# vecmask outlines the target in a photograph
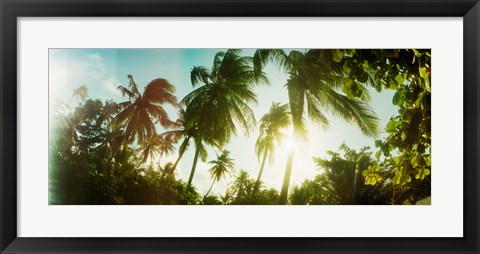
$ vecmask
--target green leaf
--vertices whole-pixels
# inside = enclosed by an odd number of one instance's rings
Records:
[[[398,76],[394,76],[396,77],[394,78],[397,83],[399,84],[403,84],[404,80],[405,81],[404,77],[400,74],[396,75]]]
[[[392,132],[395,131],[397,126],[398,122],[394,120],[392,120],[388,122],[386,127],[386,131],[388,132]]]
[[[353,99],[354,97],[354,95],[352,93],[352,86],[353,80],[349,79],[346,79],[343,87],[342,90],[347,96],[349,99]]]
[[[415,56],[419,57],[423,54],[419,52],[415,49],[412,49],[413,53],[414,51]]]
[[[349,74],[351,70],[352,69],[348,67],[349,61],[351,60],[346,60],[342,68],[343,68],[343,71],[348,74]]]
[[[428,169],[424,169],[423,172],[425,175],[430,175],[430,170]]]
[[[362,176],[367,177],[369,173],[370,172],[366,169],[367,170],[363,170],[362,175]]]
[[[371,179],[372,178],[367,177],[365,180],[365,185],[370,185]]]
[[[400,94],[398,90],[394,95],[392,99],[393,106],[394,105],[398,105],[400,100]]]
[[[415,102],[415,106],[419,107],[421,105],[423,98],[423,97],[425,93],[423,92],[419,93],[419,94],[416,101]]]
[[[335,62],[341,62],[343,58],[344,53],[340,50],[338,49],[334,49],[332,53],[333,59]]]
[[[422,176],[421,170],[420,172],[419,170],[415,176],[415,179],[420,179]]]
[[[395,157],[394,161],[396,165],[399,165],[400,162],[400,158],[399,157]]]
[[[425,67],[421,67],[423,68],[420,68],[420,76],[425,79],[427,76],[427,69]]]
[[[381,150],[380,150],[376,152],[375,155],[376,159],[379,160],[381,155]]]
[[[413,168],[417,168],[418,166],[417,161],[417,157],[413,157],[411,160],[411,164]]]

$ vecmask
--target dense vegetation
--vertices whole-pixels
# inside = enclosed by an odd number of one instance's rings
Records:
[[[155,79],[146,85],[142,94],[132,75],[128,77],[128,86],[117,87],[127,99],[122,102],[89,98],[86,85],[75,89],[69,102],[58,102],[51,120],[52,130],[49,155],[49,204],[147,204],[180,205],[202,204],[209,205],[283,204],[302,205],[367,204],[412,204],[431,195],[431,115],[430,111],[431,83],[430,50],[399,49],[384,50],[324,49],[292,50],[258,49],[253,56],[242,56],[240,50],[231,49],[215,54],[212,67],[194,66],[190,74],[193,90],[183,98],[176,98],[174,85],[161,78]],[[358,127],[365,136],[376,137],[381,129],[389,133],[386,138],[375,141],[375,148],[364,147],[358,151],[348,148],[348,140],[336,151],[329,151],[328,158],[313,157],[319,173],[313,180],[306,180],[299,186],[290,186],[291,172],[302,168],[292,168],[295,157],[295,143],[290,149],[281,190],[266,188],[262,181],[262,173],[268,169],[266,162],[275,159],[275,147],[285,138],[282,130],[292,126],[294,140],[305,142],[308,136],[307,118],[321,128],[330,125],[326,112]],[[274,63],[289,75],[287,83],[277,89],[284,89],[289,101],[285,104],[273,102],[269,111],[257,122],[250,106],[258,100],[255,87],[271,84],[264,70],[267,63]],[[252,128],[259,128],[259,134],[254,148],[259,162],[258,175],[255,179],[244,170],[236,168],[234,156],[224,148],[234,136],[247,135]],[[378,126],[378,119],[369,105],[370,96],[368,86],[380,93],[385,89],[395,90],[392,102],[398,109],[398,115],[392,117],[386,126]],[[208,147],[217,149],[216,157],[208,161],[212,182],[207,193],[198,193],[192,182],[196,171],[198,159],[205,161],[209,158]],[[188,181],[184,182],[176,176],[177,165],[188,148],[195,152]],[[233,180],[223,195],[217,196],[210,194],[215,182],[233,175]],[[168,154],[179,154],[175,161],[162,161]],[[173,117],[167,113],[166,107],[173,107],[179,112]],[[157,163],[152,163],[151,158],[161,158]]]

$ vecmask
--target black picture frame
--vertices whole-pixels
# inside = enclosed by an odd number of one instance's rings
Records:
[[[384,0],[265,0],[258,1],[248,0],[163,0],[157,1],[111,0],[88,1],[76,0],[0,0],[0,79],[0,180],[0,253],[117,253],[301,253],[479,253],[479,176],[478,172],[479,112],[480,6],[478,0],[420,0],[416,1]],[[170,16],[186,17],[197,16],[292,17],[324,16],[333,17],[463,17],[464,103],[464,237],[458,238],[29,238],[17,237],[17,92],[17,17],[95,17],[135,17]]]

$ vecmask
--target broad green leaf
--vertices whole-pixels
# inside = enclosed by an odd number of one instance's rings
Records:
[[[418,157],[413,157],[411,160],[411,164],[413,168],[417,168],[418,167],[417,158]]]
[[[420,68],[420,76],[425,79],[427,76],[427,71],[425,67],[421,67],[423,68]]]
[[[388,132],[392,132],[395,131],[397,126],[398,122],[394,120],[392,120],[388,122],[386,127],[386,131]]]
[[[398,76],[394,76],[396,77],[394,78],[397,83],[399,84],[403,84],[404,80],[405,81],[404,77],[400,74],[396,75]]]
[[[393,106],[394,105],[398,105],[400,100],[400,93],[397,91],[394,95],[392,99]]]
[[[365,180],[365,185],[370,185],[371,179],[372,178],[367,177]]]

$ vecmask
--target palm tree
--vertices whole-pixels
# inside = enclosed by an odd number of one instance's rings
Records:
[[[291,125],[291,116],[289,112],[289,108],[288,104],[280,105],[280,103],[272,103],[269,112],[263,116],[260,120],[260,126],[259,128],[260,134],[256,142],[255,149],[258,159],[262,158],[261,166],[259,172],[252,194],[252,198],[255,193],[258,189],[261,182],[261,178],[267,157],[272,161],[276,146],[285,138],[285,134],[281,131],[287,128]]]
[[[254,183],[254,181],[250,176],[247,171],[246,171],[242,169],[237,175],[235,180],[233,183],[232,188],[236,193],[236,195],[234,199],[234,204],[251,204],[252,202],[251,197],[251,193],[253,189]]]
[[[159,158],[158,164],[160,169],[161,167],[160,160],[162,156],[166,155],[171,154],[175,151],[174,143],[175,143],[172,136],[168,136],[155,134],[156,135],[149,136],[145,139],[144,143],[142,143],[140,148],[136,149],[141,155],[141,159],[142,157],[141,163],[144,163],[149,158],[151,158],[158,154]]]
[[[179,147],[179,154],[172,168],[174,171],[177,167],[179,162],[183,156],[190,143],[190,140],[193,140],[195,145],[195,152],[194,159],[188,182],[188,185],[191,185],[198,160],[199,156],[203,161],[206,161],[208,154],[205,145],[200,136],[200,133],[198,128],[198,124],[188,118],[184,110],[180,107],[179,113],[179,117],[176,121],[174,129],[166,132],[162,133],[162,135],[173,140],[176,144],[182,138],[184,139]]]
[[[146,86],[143,95],[138,90],[138,86],[134,81],[132,76],[128,74],[129,84],[128,88],[120,85],[118,88],[122,93],[123,96],[128,95],[129,100],[119,104],[121,111],[114,119],[115,125],[120,126],[125,126],[125,135],[127,143],[132,143],[136,138],[139,143],[144,143],[146,138],[157,134],[155,124],[157,121],[162,127],[166,128],[174,126],[174,122],[170,120],[167,113],[163,107],[164,104],[169,104],[174,106],[178,105],[176,96],[174,94],[175,88],[166,80],[161,78],[153,80]]]
[[[209,189],[205,195],[204,194],[204,199],[207,197],[210,192],[212,188],[214,183],[222,178],[223,178],[232,171],[234,170],[234,166],[233,159],[229,157],[231,152],[227,150],[223,150],[220,156],[217,153],[217,159],[215,160],[210,161],[209,164],[213,165],[209,170],[210,173],[213,178],[213,181]]]
[[[231,134],[236,135],[239,128],[243,130],[246,135],[248,135],[248,131],[256,122],[253,112],[248,104],[257,102],[255,94],[252,89],[253,85],[260,84],[268,84],[268,81],[264,73],[253,67],[253,58],[240,56],[240,50],[234,49],[230,49],[225,52],[219,52],[215,55],[212,68],[211,70],[201,66],[194,67],[191,72],[191,81],[193,86],[202,85],[184,97],[180,103],[186,107],[185,116],[188,120],[190,126],[194,126],[196,132],[196,151],[189,181],[190,184],[195,170],[197,160],[204,143],[210,145],[221,147],[230,141]]]
[[[177,167],[179,162],[180,161],[189,145],[190,140],[192,139],[196,140],[197,134],[198,132],[195,124],[191,121],[185,118],[185,110],[182,108],[180,108],[178,113],[179,117],[176,121],[175,126],[172,130],[167,131],[161,134],[163,136],[167,139],[169,139],[176,143],[183,138],[183,140],[178,150],[179,155],[172,167],[174,171]],[[205,158],[202,160],[206,160],[206,149],[203,154],[201,152],[200,157]]]
[[[114,117],[120,110],[118,104],[112,100],[107,100],[103,106],[96,120],[96,127],[98,128],[102,127],[102,130],[99,136],[100,141],[100,145],[96,149],[104,151],[107,166],[106,171],[107,176],[110,176],[111,171],[114,166],[115,160],[114,161],[115,156],[119,149],[121,149],[121,144],[124,137],[124,133],[120,128],[116,127],[112,124]]]
[[[108,128],[112,127],[110,125],[113,120],[115,115],[117,114],[119,110],[119,106],[118,105],[115,101],[111,100],[106,100],[98,117],[96,121],[96,123],[97,127],[98,127],[105,123]]]
[[[332,69],[332,50],[310,49],[303,52],[295,50],[290,51],[288,54],[282,49],[258,49],[254,56],[254,62],[258,70],[269,61],[277,62],[289,75],[286,86],[287,88],[294,132],[294,142],[302,142],[306,141],[307,130],[305,120],[305,115],[314,122],[326,127],[328,126],[328,120],[325,113],[330,112],[334,115],[342,118],[349,122],[358,126],[364,135],[371,136],[376,136],[378,132],[378,119],[375,114],[366,103],[358,99],[350,98],[338,92],[346,82],[351,82],[343,74],[341,68]],[[296,146],[295,144],[290,148],[279,203],[286,205]]]
[[[73,98],[76,98],[78,103],[80,104],[80,101],[85,101],[88,96],[88,89],[86,85],[82,85],[75,89],[74,88],[73,94],[68,104],[69,106]]]

